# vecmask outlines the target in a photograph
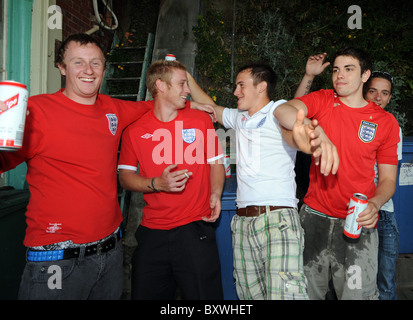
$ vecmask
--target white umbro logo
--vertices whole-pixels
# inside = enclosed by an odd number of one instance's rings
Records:
[[[142,134],[141,138],[148,139],[150,139],[153,135],[149,133],[147,133],[143,135]]]

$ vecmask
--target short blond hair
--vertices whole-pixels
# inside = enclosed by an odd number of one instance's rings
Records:
[[[169,85],[171,85],[171,81],[173,69],[178,69],[182,70],[186,72],[187,70],[184,64],[177,61],[157,60],[150,65],[147,71],[146,76],[146,86],[153,98],[157,95],[156,80],[160,79],[165,82]]]

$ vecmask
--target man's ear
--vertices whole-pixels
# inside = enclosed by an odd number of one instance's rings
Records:
[[[60,63],[58,63],[57,66],[62,76],[66,76],[66,74],[65,67]]]
[[[266,92],[267,88],[268,85],[266,81],[261,81],[263,82],[259,83],[257,87],[258,87],[258,89],[259,93]]]
[[[362,82],[365,83],[366,83],[368,79],[369,79],[371,74],[371,70],[366,70],[362,75]]]
[[[155,86],[156,86],[158,92],[165,92],[166,88],[166,82],[162,81],[161,79],[157,79],[155,82]]]

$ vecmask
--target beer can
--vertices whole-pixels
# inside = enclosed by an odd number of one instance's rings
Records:
[[[4,112],[0,110],[0,150],[15,151],[22,148],[23,142],[23,138],[28,98],[28,91],[25,85],[12,80],[7,80],[3,81],[0,81],[0,100],[7,104],[7,108]]]
[[[171,54],[166,54],[165,59],[167,61],[175,61],[176,59],[175,55]]]
[[[357,241],[360,236],[362,229],[358,224],[356,220],[361,212],[367,208],[368,202],[368,198],[364,194],[358,193],[354,193],[350,200],[349,204],[346,218],[343,232],[347,240],[351,242]]]
[[[224,157],[225,173],[227,178],[231,177],[231,170],[230,161],[230,157],[229,155],[225,155]]]

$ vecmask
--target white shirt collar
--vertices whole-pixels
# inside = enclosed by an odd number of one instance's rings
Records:
[[[242,113],[246,119],[251,119],[258,116],[258,115],[263,114],[267,114],[270,110],[272,106],[274,103],[274,101],[270,101],[269,103],[254,114],[251,116],[249,116],[248,111],[243,111]]]

